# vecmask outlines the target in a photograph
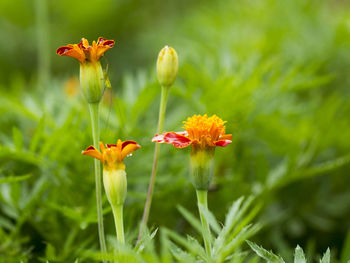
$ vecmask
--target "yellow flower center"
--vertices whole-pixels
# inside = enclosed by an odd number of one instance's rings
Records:
[[[215,115],[208,117],[206,113],[204,116],[198,115],[194,115],[193,117],[189,117],[184,123],[183,128],[188,132],[188,136],[191,140],[199,142],[202,146],[214,146],[214,142],[218,140],[220,136],[225,135],[225,125],[226,121],[224,121],[220,118]]]

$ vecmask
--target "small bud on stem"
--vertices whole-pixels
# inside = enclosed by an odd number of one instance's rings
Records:
[[[168,87],[172,85],[175,81],[177,75],[178,69],[178,57],[176,52],[172,47],[166,46],[160,51],[160,52],[158,56],[157,65],[157,74],[158,80],[162,87],[163,86]]]

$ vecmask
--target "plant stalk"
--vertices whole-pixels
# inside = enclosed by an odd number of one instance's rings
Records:
[[[49,83],[50,75],[50,56],[51,52],[49,43],[50,39],[49,20],[49,9],[47,0],[35,0],[36,21],[36,25],[38,56],[38,82],[41,89],[46,88]]]
[[[125,244],[124,230],[123,221],[123,206],[122,204],[120,205],[112,206],[112,208],[114,219],[116,231],[118,242],[121,244]]]
[[[137,243],[140,242],[144,229],[147,225],[148,220],[150,211],[154,188],[158,163],[159,153],[160,144],[156,142],[155,146],[153,162],[152,169],[149,186],[145,205],[142,219],[139,232]],[[161,93],[161,97],[159,113],[157,132],[157,134],[159,134],[163,131],[163,127],[165,115],[168,96],[169,91],[170,87],[162,86]]]
[[[102,253],[107,253],[104,230],[103,217],[102,195],[101,176],[101,164],[99,160],[95,159],[94,158],[95,176],[96,191],[97,213],[98,230],[99,236],[100,247]],[[91,121],[92,128],[93,144],[96,149],[99,149],[99,139],[100,134],[99,127],[99,103],[88,103],[89,106]]]
[[[203,229],[203,231],[202,233],[206,251],[209,259],[211,258],[211,249],[210,230],[209,225],[207,220],[200,207],[200,205],[206,209],[208,209],[207,198],[207,190],[196,190],[198,205],[199,212],[202,225]]]

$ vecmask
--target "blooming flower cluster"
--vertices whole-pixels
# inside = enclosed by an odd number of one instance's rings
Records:
[[[213,164],[215,148],[228,146],[231,142],[232,135],[225,132],[225,121],[215,115],[209,116],[205,115],[194,115],[183,122],[184,131],[178,132],[165,132],[154,136],[152,142],[171,144],[177,148],[183,148],[191,146],[191,175],[193,184],[196,189],[199,204],[207,206],[206,196],[213,174]],[[94,142],[95,146],[89,146],[82,154],[95,158],[103,163],[103,183],[108,200],[112,207],[118,240],[124,244],[123,215],[123,205],[126,197],[127,185],[124,158],[142,147],[134,141],[124,141],[118,140],[116,144],[104,144],[100,142],[100,151],[95,147],[98,147],[98,136],[93,125]],[[101,100],[105,87],[109,82],[102,69],[100,59],[106,51],[114,47],[115,41],[100,37],[97,41],[93,41],[91,46],[84,37],[79,44],[71,44],[58,48],[56,53],[61,56],[68,56],[80,61],[80,83],[90,107],[93,123],[98,123],[98,105]],[[157,76],[162,88],[162,97],[160,108],[158,131],[162,130],[169,87],[174,83],[178,70],[178,57],[176,51],[167,45],[159,54],[157,62]],[[151,200],[158,157],[158,146],[156,146],[148,198],[145,207],[143,222],[147,223],[148,214]],[[201,221],[206,230],[203,234],[208,255],[210,255],[210,240],[206,239],[207,235],[210,231],[208,224],[200,209]],[[100,167],[95,163],[96,189],[100,188]],[[104,239],[102,223],[98,223],[102,225],[100,233],[101,247],[103,247]],[[102,215],[102,202],[97,198],[100,215]],[[97,220],[102,221],[102,216]]]

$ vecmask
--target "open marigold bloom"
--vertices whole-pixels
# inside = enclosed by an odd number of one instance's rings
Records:
[[[129,155],[134,151],[142,147],[134,141],[124,141],[118,140],[116,144],[108,144],[105,146],[101,141],[100,144],[101,152],[97,150],[94,146],[89,146],[86,150],[82,152],[83,155],[87,155],[95,158],[99,160],[103,163],[103,169],[106,170],[121,169],[125,170],[125,166],[123,162],[124,158]]]
[[[82,38],[81,42],[77,44],[71,44],[61,47],[57,49],[56,53],[61,56],[68,56],[74,58],[80,62],[80,86],[82,87],[85,97],[89,103],[99,103],[101,99],[104,92],[105,83],[109,81],[106,75],[103,71],[100,61],[101,56],[108,50],[112,48],[115,44],[114,40],[107,40],[101,37],[96,41],[98,42],[93,41],[91,46],[86,38]]]
[[[103,163],[103,182],[106,194],[109,202],[113,206],[123,205],[126,197],[127,187],[127,181],[126,177],[125,166],[123,162],[124,158],[130,155],[134,151],[142,147],[134,141],[124,141],[118,140],[116,144],[108,144],[105,146],[101,141],[100,144],[101,152],[94,147],[90,145],[86,150],[82,152],[83,155],[87,155],[95,158],[99,160]]]
[[[157,135],[151,140],[154,142],[171,144],[178,148],[183,148],[191,145],[191,154],[190,159],[191,167],[192,183],[197,190],[208,190],[213,174],[213,168],[215,147],[217,146],[224,147],[231,143],[232,135],[230,134],[225,134],[225,121],[215,115],[208,117],[206,113],[205,115],[195,115],[185,120],[183,128],[186,130],[182,132],[166,132],[161,135]]]
[[[156,135],[152,140],[153,142],[173,144],[177,148],[183,148],[191,145],[198,149],[204,149],[219,146],[224,147],[231,143],[232,135],[230,134],[225,134],[225,121],[215,115],[208,117],[206,113],[204,116],[198,115],[194,115],[193,117],[189,117],[184,123],[183,129],[184,127],[185,131],[181,132],[166,132],[161,135]]]
[[[80,43],[76,44],[69,44],[65,46],[59,47],[56,52],[59,56],[69,56],[76,59],[81,63],[90,62],[95,62],[99,61],[101,57],[106,51],[110,49],[114,46],[115,42],[114,40],[107,40],[101,37],[99,37],[97,41],[93,41],[91,47],[89,44],[88,39],[82,38]]]

